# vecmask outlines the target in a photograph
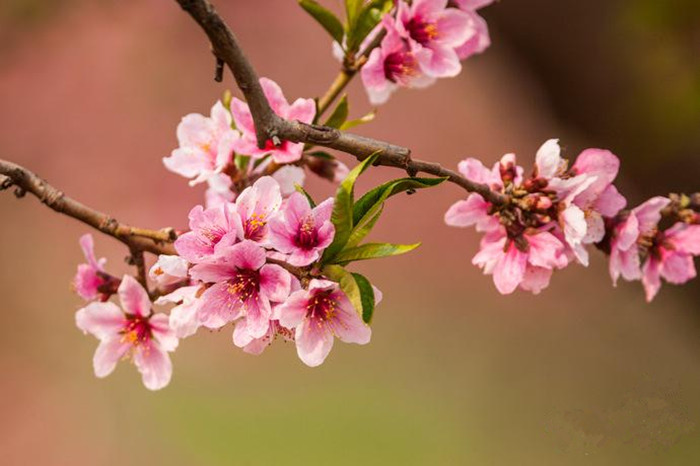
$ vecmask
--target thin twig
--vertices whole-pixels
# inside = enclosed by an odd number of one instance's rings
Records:
[[[248,102],[254,122],[259,146],[264,147],[267,141],[271,140],[276,144],[284,140],[314,144],[338,150],[355,156],[358,160],[362,160],[372,154],[379,153],[376,164],[404,169],[411,175],[421,172],[437,176],[447,176],[449,180],[468,191],[481,194],[485,199],[494,204],[503,205],[509,203],[509,197],[493,191],[486,185],[472,182],[453,171],[442,168],[439,164],[412,159],[408,148],[326,127],[306,124],[296,121],[288,121],[276,115],[272,110],[261,88],[257,74],[234,35],[208,0],[176,0],[181,7],[194,18],[210,39],[215,55],[223,59],[231,70],[238,86]]]
[[[16,187],[15,194],[22,193],[31,193],[47,206],[57,212],[74,218],[104,233],[117,239],[126,245],[133,251],[144,251],[156,254],[175,254],[172,242],[177,237],[172,227],[160,230],[150,230],[128,226],[119,222],[112,217],[89,207],[67,196],[34,173],[19,165],[0,159],[0,184],[0,188],[7,189],[12,186]]]

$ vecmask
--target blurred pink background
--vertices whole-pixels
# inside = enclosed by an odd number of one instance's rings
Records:
[[[155,394],[143,389],[135,369],[125,362],[105,381],[92,376],[91,357],[97,342],[74,328],[74,313],[82,303],[68,285],[82,257],[76,240],[89,228],[49,211],[32,198],[17,200],[8,192],[0,194],[0,307],[5,323],[0,329],[0,464],[137,464],[418,464],[588,464],[683,465],[700,463],[700,329],[697,281],[681,289],[666,285],[654,304],[645,304],[640,284],[611,285],[604,258],[597,253],[589,270],[574,266],[555,275],[550,288],[537,297],[521,293],[503,298],[469,261],[479,246],[476,232],[447,228],[442,221],[444,210],[464,193],[452,185],[392,200],[372,237],[377,240],[424,243],[415,254],[358,266],[385,294],[375,316],[370,346],[337,345],[323,367],[311,370],[297,360],[293,346],[279,343],[258,358],[245,354],[231,345],[229,329],[184,340],[174,356],[175,372],[170,386]],[[175,127],[184,113],[205,112],[233,82],[228,72],[222,85],[213,81],[214,62],[202,31],[172,2],[5,0],[0,8],[0,156],[29,167],[73,197],[135,226],[185,228],[188,209],[202,201],[202,192],[163,168],[161,160],[176,146]],[[596,91],[650,60],[650,50],[631,46],[608,49],[595,73],[596,55],[580,55],[579,29],[591,31],[591,44],[600,44],[612,18],[628,18],[627,7],[647,2],[537,2],[550,13],[570,8],[565,24],[505,1],[486,9],[495,45],[484,55],[466,62],[463,74],[424,91],[401,91],[379,110],[378,121],[357,131],[411,147],[415,155],[451,166],[469,155],[490,162],[511,151],[528,167],[542,141],[560,136],[570,158],[588,146],[608,147],[623,158],[622,186],[632,201],[678,189],[697,189],[698,95],[693,87],[677,101],[686,103],[684,112],[637,82],[635,95],[623,85],[606,95]],[[260,74],[280,82],[289,99],[321,95],[337,71],[326,34],[291,0],[241,1],[217,1],[219,10],[236,32]],[[127,271],[123,246],[96,233],[97,252],[115,274]],[[672,49],[671,35],[661,36],[671,76],[679,77],[675,62],[687,64],[691,78],[700,68],[682,59],[687,43]],[[370,110],[359,81],[349,87],[353,117]],[[401,173],[381,167],[360,182],[361,190]],[[644,35],[632,27],[613,30],[621,44]],[[309,188],[319,198],[332,194],[332,185],[314,179]],[[668,116],[670,130],[644,131],[644,123]],[[603,21],[590,30],[590,9],[597,8]],[[625,56],[630,67],[615,62],[614,56]],[[637,147],[656,148],[638,157]]]

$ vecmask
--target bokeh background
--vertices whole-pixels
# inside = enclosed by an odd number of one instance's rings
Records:
[[[175,371],[171,386],[155,394],[143,389],[135,369],[124,363],[106,380],[93,378],[90,361],[97,342],[74,328],[74,312],[81,304],[68,285],[81,258],[77,240],[88,228],[49,211],[30,197],[19,201],[6,192],[0,198],[0,465],[224,464],[249,465],[464,465],[689,465],[700,464],[700,291],[696,281],[682,288],[665,286],[654,304],[645,304],[639,283],[611,287],[604,258],[596,254],[589,269],[573,266],[555,275],[550,288],[537,297],[519,293],[504,298],[469,262],[479,243],[475,232],[444,227],[443,211],[464,193],[450,186],[392,200],[373,238],[424,244],[417,253],[360,267],[385,294],[375,318],[373,342],[367,346],[337,345],[322,368],[309,369],[298,360],[291,344],[276,344],[260,357],[249,356],[231,346],[230,329],[186,339],[174,355]],[[610,148],[624,160],[621,185],[633,203],[671,191],[697,191],[700,147],[700,4],[695,0],[532,0],[500,2],[483,11],[492,27],[493,48],[465,64],[464,72],[425,91],[400,91],[380,112],[377,122],[359,131],[412,147],[416,155],[452,166],[468,155],[490,162],[513,150],[527,166],[544,139],[560,136],[570,158],[587,146]],[[172,1],[1,0],[0,5],[0,156],[30,167],[69,194],[134,225],[186,227],[186,212],[203,198],[201,190],[188,188],[185,180],[165,171],[160,160],[175,147],[175,128],[182,114],[205,112],[231,82],[213,83],[213,61],[202,33]],[[289,98],[320,95],[337,71],[326,35],[290,0],[216,1],[261,73],[280,82]],[[108,257],[110,271],[123,274],[125,250],[110,238],[96,236],[98,255]],[[358,82],[349,88],[354,116],[370,109]],[[363,188],[398,174],[385,168],[373,170],[361,183]],[[320,181],[309,184],[316,196],[330,195],[332,185]]]

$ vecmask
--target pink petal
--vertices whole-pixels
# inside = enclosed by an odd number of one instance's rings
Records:
[[[277,302],[282,302],[289,296],[291,283],[291,274],[285,270],[281,266],[274,264],[266,264],[260,270],[260,291],[272,301]]]
[[[287,119],[294,121],[299,121],[307,124],[312,122],[316,114],[316,105],[313,99],[307,99],[299,98],[290,107]]]
[[[435,78],[444,78],[457,76],[461,71],[462,67],[456,51],[452,48],[435,45],[431,48],[424,47],[419,50],[413,51],[419,63],[422,71],[428,76]]]
[[[594,209],[602,215],[606,217],[613,217],[619,213],[627,204],[627,200],[619,192],[615,186],[611,184],[606,187],[595,202]]]
[[[476,32],[461,45],[456,48],[456,51],[460,59],[463,60],[468,58],[475,54],[479,54],[485,51],[491,44],[489,33],[488,25],[484,19],[476,13],[468,12],[471,15],[472,27]]]
[[[137,368],[141,374],[143,383],[146,388],[150,390],[158,390],[166,386],[170,381],[172,374],[172,364],[170,358],[166,352],[157,344],[151,342],[148,344],[138,346],[134,352],[134,361]]]
[[[436,26],[438,33],[437,39],[441,44],[454,49],[462,44],[473,36],[476,32],[470,16],[464,12],[451,8],[442,10],[436,22]]]
[[[557,266],[559,256],[563,251],[563,246],[560,240],[548,232],[542,232],[532,235],[525,235],[530,247],[528,256],[528,262],[534,266],[552,269]]]
[[[291,294],[288,299],[281,304],[275,307],[273,318],[278,319],[281,325],[289,329],[294,329],[300,324],[306,315],[308,302],[309,300],[307,291],[303,290],[299,290]]]
[[[148,316],[151,311],[151,302],[148,294],[141,284],[137,282],[135,278],[129,275],[124,275],[118,290],[120,301],[125,312],[139,316]]]
[[[198,318],[200,323],[208,328],[217,329],[240,317],[242,312],[242,304],[236,295],[229,292],[228,282],[222,282],[209,287],[202,295],[199,299],[199,303]]]
[[[296,327],[295,338],[298,356],[307,365],[311,367],[315,367],[322,364],[332,349],[334,339],[330,329],[323,325],[309,319],[304,319],[300,325]]]
[[[661,210],[667,206],[670,202],[670,199],[660,196],[652,198],[632,210],[632,214],[636,217],[639,224],[639,231],[642,233],[647,233],[656,228],[661,218]]]
[[[458,201],[451,206],[446,213],[444,218],[446,225],[457,227],[469,227],[475,224],[481,224],[488,220],[488,212],[489,204],[478,194],[470,194],[467,199]]]
[[[552,273],[552,269],[540,267],[528,266],[526,269],[522,282],[520,284],[520,288],[524,290],[529,291],[536,295],[540,293],[544,289],[548,287]]]
[[[102,378],[111,374],[115,368],[118,362],[127,352],[131,348],[131,344],[127,342],[122,342],[121,338],[117,336],[118,337],[106,339],[100,342],[95,352],[93,359],[93,367],[96,377]]]
[[[647,302],[651,302],[660,289],[661,285],[660,274],[660,264],[657,260],[651,259],[644,264],[641,278],[645,291]]]
[[[678,285],[683,284],[696,277],[696,272],[692,256],[682,253],[672,252],[663,257],[660,268],[661,275],[667,282]]]
[[[239,130],[246,134],[250,134],[255,135],[255,125],[248,104],[234,97],[231,102],[231,111],[235,125]]]
[[[586,149],[577,158],[575,163],[572,168],[576,173],[592,175],[597,177],[595,191],[600,192],[608,185],[613,182],[618,173],[620,164],[618,157],[608,150],[598,149]]]
[[[331,324],[334,334],[342,341],[348,343],[354,343],[363,345],[369,343],[371,336],[371,328],[363,322],[360,316],[354,310],[347,298],[339,301],[334,318]]]
[[[211,135],[211,120],[201,114],[193,113],[183,117],[176,130],[178,142],[181,148],[190,147],[199,147],[200,145],[208,143]]]
[[[90,266],[98,270],[102,270],[102,267],[98,263],[95,257],[94,252],[94,243],[92,235],[88,233],[81,236],[79,240],[79,243],[85,258]]]
[[[537,152],[536,157],[536,164],[538,175],[543,178],[548,179],[552,178],[557,175],[562,165],[561,150],[558,139],[550,139],[541,146]]]
[[[260,295],[259,299],[249,299],[245,304],[245,318],[247,331],[252,338],[261,338],[266,334],[269,328],[272,315],[270,303],[268,299]]]
[[[672,244],[675,250],[688,254],[696,255],[700,255],[700,225],[689,225],[678,223],[666,232],[667,237]]]
[[[495,266],[493,272],[493,276],[494,282],[499,292],[504,295],[512,293],[523,280],[527,263],[527,255],[516,248],[514,243],[510,243],[507,252],[501,258]]]
[[[80,264],[78,267],[77,272],[73,280],[73,285],[78,295],[84,300],[89,301],[96,299],[99,294],[99,286],[103,284],[104,280],[97,275],[97,271],[93,266],[86,264]]]
[[[239,269],[246,270],[257,270],[265,264],[266,260],[265,250],[253,241],[248,240],[244,240],[239,243],[234,245],[227,250],[226,255],[226,259],[228,263]]]
[[[115,304],[111,302],[93,302],[76,312],[76,326],[85,333],[89,333],[101,340],[110,339],[119,333],[123,328],[126,320],[123,311]]]
[[[303,168],[291,165],[286,165],[277,170],[272,176],[279,184],[282,196],[288,196],[296,191],[296,185],[303,186],[305,179],[305,172]]]
[[[279,85],[270,79],[262,77],[260,81],[263,91],[268,100],[273,111],[278,115],[287,119],[290,109],[289,105]]]
[[[170,352],[175,350],[179,344],[179,340],[174,331],[169,324],[169,317],[165,314],[160,313],[158,314],[154,314],[149,320],[153,336],[162,350]]]

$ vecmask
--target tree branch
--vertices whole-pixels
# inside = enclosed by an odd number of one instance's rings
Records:
[[[61,191],[51,185],[34,173],[19,165],[0,159],[0,191],[15,186],[15,195],[20,198],[26,193],[30,193],[37,197],[41,202],[56,212],[72,217],[120,241],[129,247],[132,253],[145,251],[155,254],[175,254],[172,243],[176,238],[176,232],[171,228],[156,230],[150,230],[128,226],[119,222],[111,216],[93,209],[67,196]]]
[[[232,72],[237,84],[249,105],[256,129],[259,147],[264,147],[268,139],[277,145],[281,139],[297,142],[309,143],[341,151],[355,156],[358,160],[362,160],[372,154],[379,153],[376,165],[403,168],[412,177],[421,172],[441,177],[446,176],[452,182],[460,186],[469,192],[476,192],[494,205],[503,205],[510,202],[509,197],[493,191],[486,185],[473,182],[450,170],[445,169],[438,164],[419,160],[412,160],[410,149],[385,142],[326,127],[285,120],[273,112],[260,86],[258,76],[252,65],[243,52],[235,36],[208,0],[175,0],[196,21],[208,36],[216,56],[225,61]],[[350,80],[343,79],[343,87]]]

